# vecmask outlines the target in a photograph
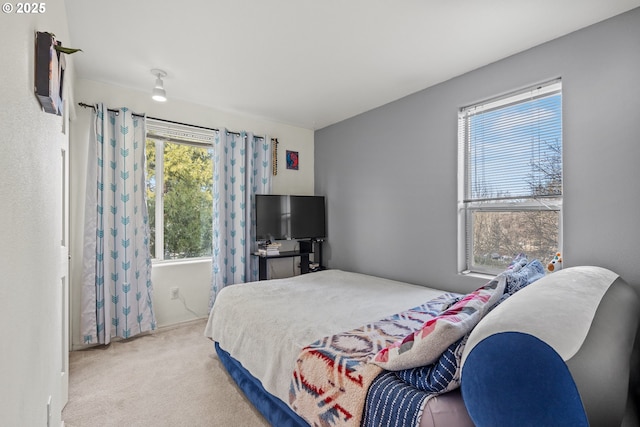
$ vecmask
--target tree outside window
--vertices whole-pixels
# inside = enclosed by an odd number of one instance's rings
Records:
[[[148,138],[146,142],[147,168],[147,194],[150,223],[150,242],[151,250],[157,260],[170,260],[210,256],[212,249],[212,186],[213,182],[212,155],[213,149],[206,146],[186,143],[169,142],[157,139]]]

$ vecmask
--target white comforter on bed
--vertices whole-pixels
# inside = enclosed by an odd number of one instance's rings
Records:
[[[233,285],[225,288],[218,295],[206,326],[205,335],[215,341],[262,383],[266,390],[288,404],[289,386],[295,362],[302,348],[323,337],[355,329],[369,322],[374,321],[419,305],[444,293],[440,290],[354,273],[337,270],[328,270],[289,278]]]

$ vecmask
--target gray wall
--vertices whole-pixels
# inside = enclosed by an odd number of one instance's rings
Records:
[[[328,236],[325,261],[330,267],[371,274],[409,282],[460,291],[472,289],[483,282],[479,279],[460,276],[457,271],[457,112],[460,107],[557,77],[563,80],[564,203],[563,220],[563,266],[598,265],[612,269],[630,282],[640,283],[640,166],[640,8],[518,54],[316,132],[315,137],[315,193],[328,196]]]

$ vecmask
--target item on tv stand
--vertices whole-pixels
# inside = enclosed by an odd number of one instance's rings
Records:
[[[312,262],[313,263],[309,263],[309,270],[310,272],[314,272],[321,271],[323,268],[318,263]]]
[[[258,255],[263,256],[269,256],[278,255],[280,254],[280,250],[281,244],[276,242],[275,242],[268,241],[263,244],[258,245]]]

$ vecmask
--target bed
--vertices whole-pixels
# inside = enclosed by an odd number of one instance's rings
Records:
[[[524,373],[537,372],[543,388],[522,391],[521,382],[511,381],[513,374],[523,374],[521,366],[504,373],[505,364],[515,361],[502,351],[503,344],[491,345],[492,340],[521,339],[519,330],[521,321],[505,322],[509,317],[527,315],[530,320],[549,307],[547,295],[557,293],[552,299],[564,307],[554,309],[557,314],[594,312],[597,320],[604,305],[597,302],[623,291],[628,306],[622,311],[619,298],[607,311],[622,318],[628,333],[623,341],[615,338],[604,351],[622,355],[625,369],[609,384],[593,374],[593,366],[600,366],[602,348],[595,353],[588,345],[576,353],[555,347],[554,340],[563,343],[577,339],[573,328],[550,340],[545,334],[557,335],[559,328],[549,326],[547,320],[555,318],[550,314],[540,321],[527,321],[527,334],[542,340],[567,373],[568,388],[559,387],[554,402],[576,401],[576,394],[566,390],[576,390],[584,403],[567,412],[565,403],[559,404],[554,415],[584,420],[603,415],[607,421],[620,418],[620,409],[605,411],[594,409],[592,385],[595,380],[623,410],[627,395],[624,389],[637,323],[637,295],[615,273],[591,267],[576,268],[546,276],[540,263],[522,258],[484,286],[465,295],[337,270],[331,270],[289,278],[235,285],[226,288],[218,295],[204,333],[213,340],[221,362],[249,399],[273,426],[426,426],[523,425],[521,411],[505,411],[500,402],[522,395],[520,402],[528,406],[538,400],[543,408],[549,408],[547,381],[557,369],[528,369]],[[574,325],[588,331],[586,342],[598,335],[597,342],[604,340],[599,323],[610,326],[612,321],[591,321],[587,316]],[[550,409],[531,411],[527,414],[528,425],[549,425]],[[433,372],[448,379],[436,392],[423,389],[423,384]],[[503,304],[505,300],[525,286],[532,291]],[[514,362],[530,362],[526,356]],[[590,301],[588,310],[584,306],[585,297]],[[610,425],[597,422],[590,425]],[[527,286],[541,278],[534,286]]]
[[[383,368],[365,362],[383,348],[414,331],[453,302],[458,301],[461,295],[444,291],[341,270],[328,270],[289,278],[227,286],[219,295],[210,315],[205,334],[215,342],[216,350],[223,364],[253,403],[273,425],[357,425],[375,422],[392,414],[371,414],[377,405],[369,405],[368,414],[364,400],[373,380],[380,378],[380,389],[393,388],[397,378],[382,379]],[[313,353],[309,358],[311,363],[333,351],[336,347],[359,353],[358,381],[367,376],[354,409],[348,413],[342,408],[352,403],[342,405],[335,396],[328,396],[326,389],[320,397],[317,392],[306,394],[302,391],[308,384],[300,384],[300,364],[306,353]],[[437,393],[416,392],[407,410],[416,411],[404,425],[437,426],[441,425],[451,427],[472,425],[454,380],[453,389]],[[333,359],[330,369],[340,370],[342,365],[352,363],[349,356],[331,354]],[[361,351],[363,330],[373,330],[376,326],[378,330],[366,351]],[[332,410],[323,412],[317,410],[319,399],[331,404]],[[337,346],[326,346],[326,337],[332,337]],[[313,406],[317,414],[310,414],[306,406]],[[341,381],[352,383],[347,373]],[[368,375],[359,375],[363,369],[371,371]],[[346,384],[338,384],[335,389],[344,389]],[[380,332],[387,335],[381,341]],[[307,376],[314,374],[309,368]],[[343,399],[354,399],[347,395]],[[365,421],[368,417],[376,421]]]

